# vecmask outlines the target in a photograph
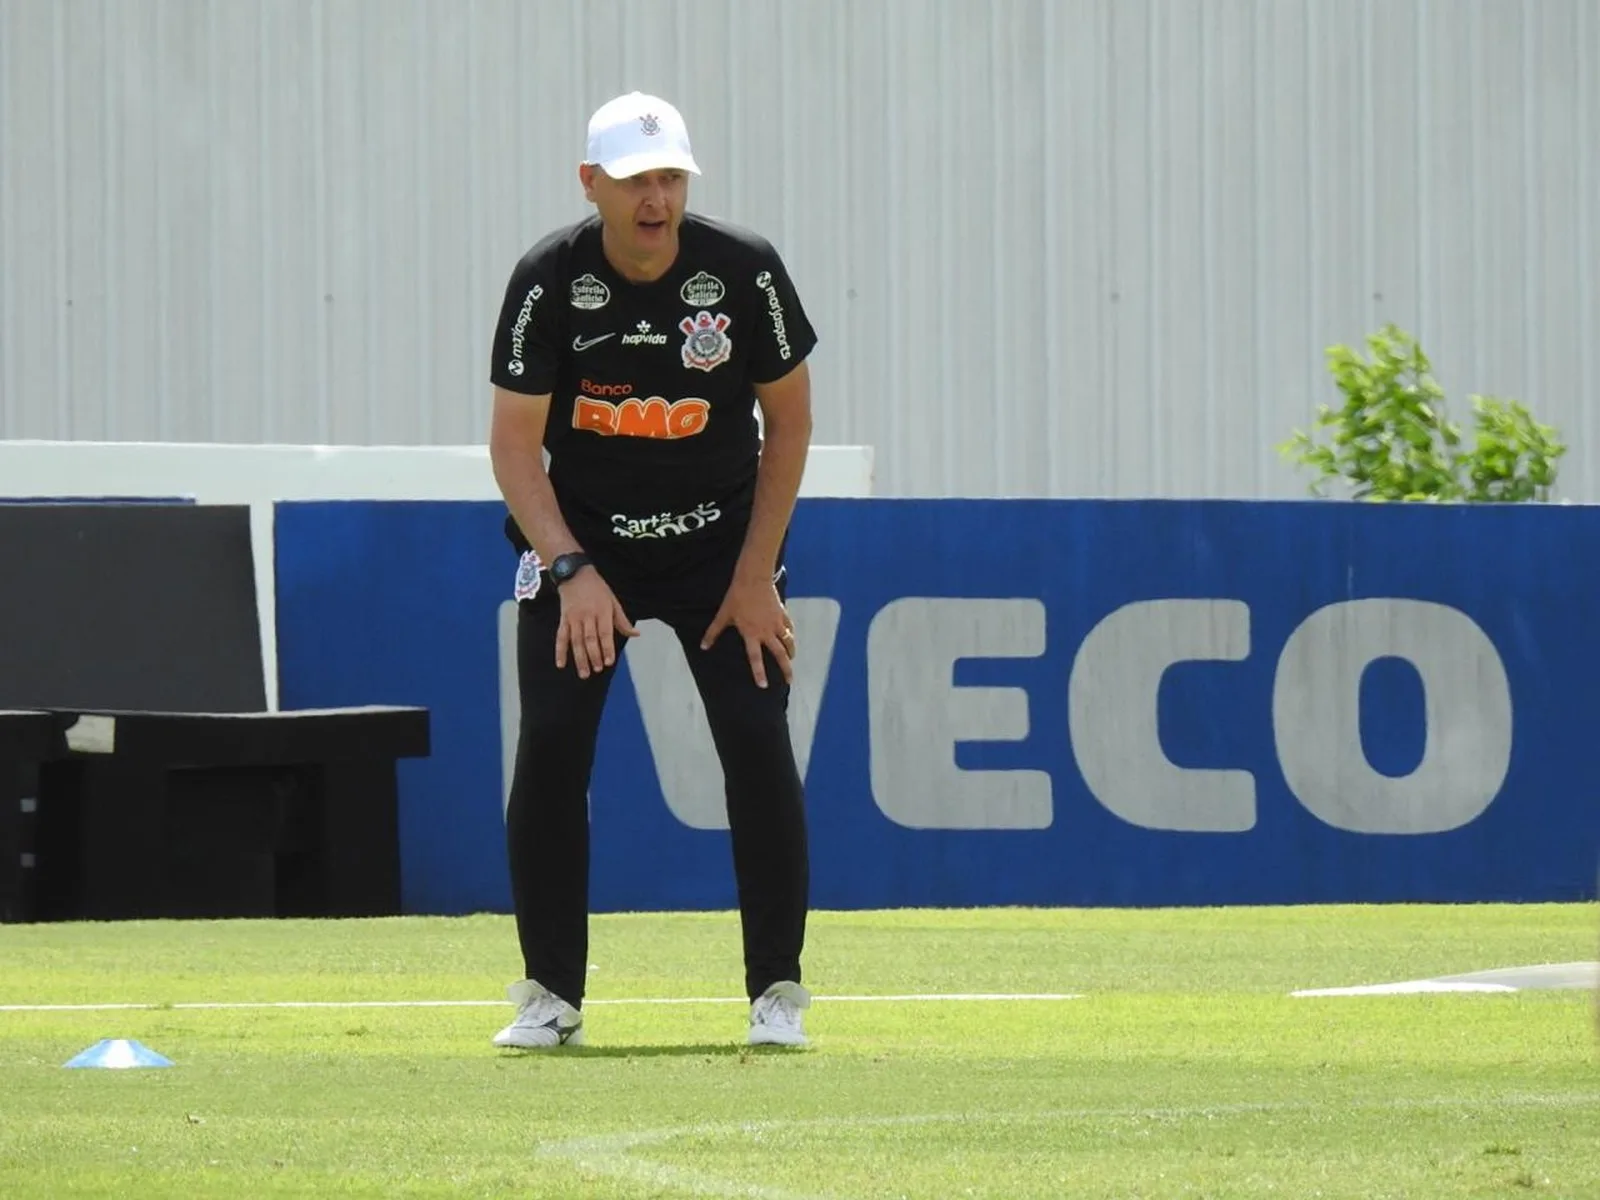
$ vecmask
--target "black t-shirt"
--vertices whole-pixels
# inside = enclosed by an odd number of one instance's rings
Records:
[[[603,253],[598,215],[554,232],[535,245],[512,271],[494,341],[491,382],[519,394],[552,394],[545,435],[551,482],[565,521],[590,553],[634,561],[658,559],[670,546],[724,537],[742,539],[750,511],[760,447],[753,385],[781,378],[808,357],[817,340],[777,251],[751,231],[688,213],[679,228],[679,255],[666,275],[649,283],[630,282],[613,270]],[[521,549],[527,544],[510,520],[507,533]]]

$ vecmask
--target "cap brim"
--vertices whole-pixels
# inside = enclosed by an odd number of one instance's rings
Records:
[[[665,151],[655,151],[621,157],[597,164],[610,176],[617,179],[626,178],[651,170],[681,170],[697,175],[702,174],[693,158],[689,155]]]

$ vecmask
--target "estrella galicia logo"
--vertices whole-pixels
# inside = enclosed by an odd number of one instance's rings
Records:
[[[707,308],[719,304],[725,296],[725,287],[720,279],[704,271],[700,271],[687,280],[680,290],[680,297],[686,305],[696,309]]]
[[[593,311],[605,307],[612,297],[608,287],[591,273],[586,273],[571,282],[569,294],[571,306],[581,310]]]

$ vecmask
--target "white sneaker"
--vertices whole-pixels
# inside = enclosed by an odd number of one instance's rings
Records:
[[[550,1048],[564,1045],[580,1045],[584,1042],[582,1013],[532,979],[511,984],[507,990],[508,998],[519,1007],[515,1019],[492,1038],[494,1045],[507,1048],[532,1049]]]
[[[811,998],[809,992],[800,984],[790,981],[780,981],[770,986],[751,1006],[748,1043],[754,1045],[806,1046],[808,1041],[803,1029],[802,1011],[810,1006]]]

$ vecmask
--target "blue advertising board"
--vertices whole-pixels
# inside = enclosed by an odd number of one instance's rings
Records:
[[[1166,905],[1591,899],[1600,830],[1592,752],[1600,637],[1590,613],[1600,582],[1600,510],[1573,506],[1386,506],[1328,502],[804,500],[789,544],[790,600],[802,642],[791,722],[806,784],[817,908],[1000,905]],[[433,756],[400,765],[403,895],[409,913],[508,911],[502,810],[516,705],[511,648],[514,557],[501,532],[502,506],[469,502],[290,502],[276,509],[277,636],[282,707],[421,704],[433,713]],[[630,646],[608,703],[591,786],[594,911],[733,908],[734,889],[717,766],[675,641],[646,637]]]

